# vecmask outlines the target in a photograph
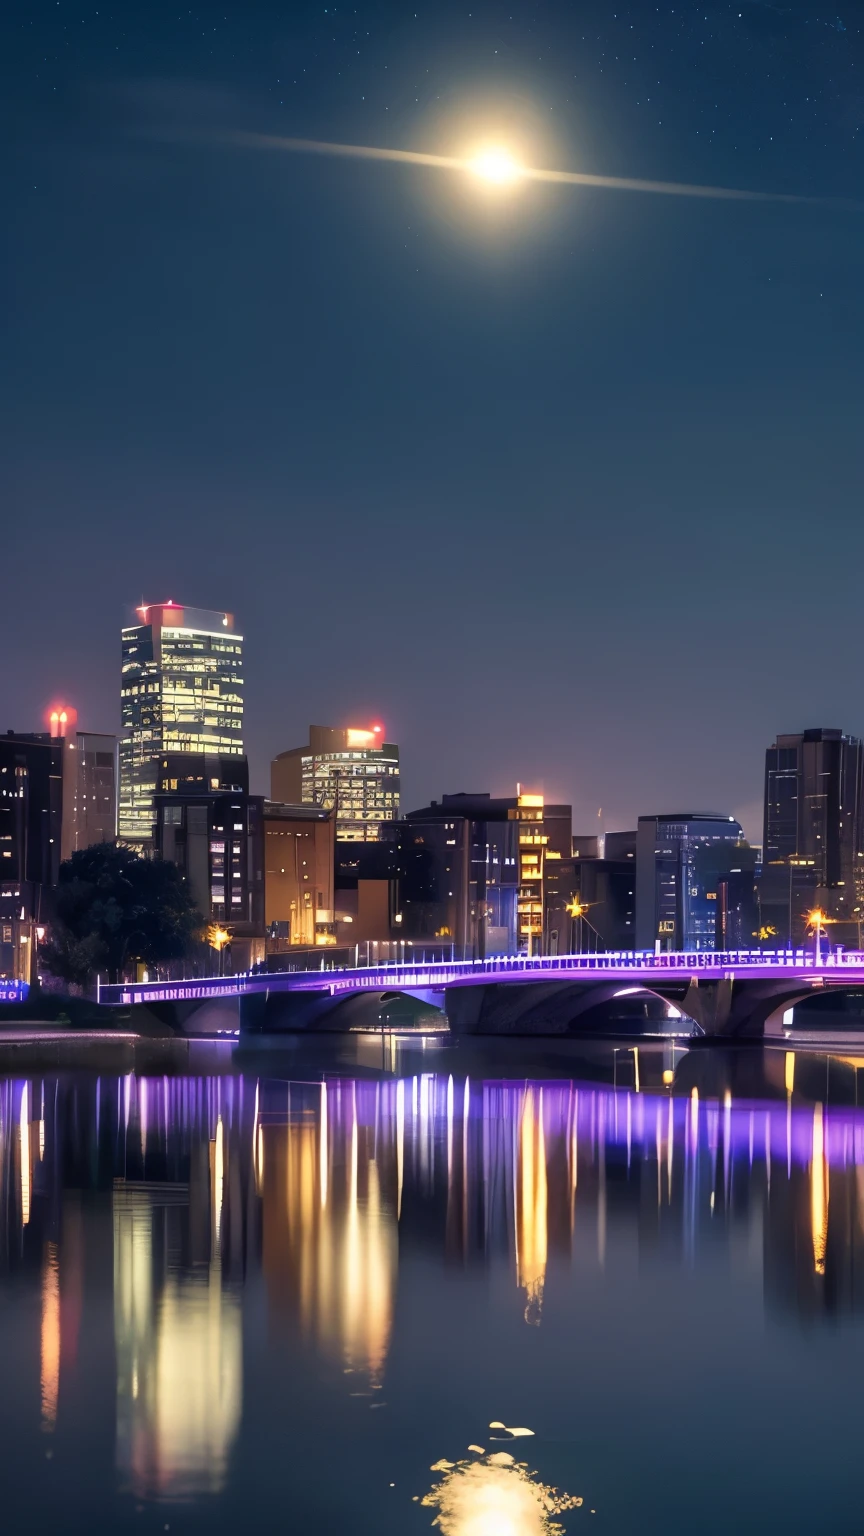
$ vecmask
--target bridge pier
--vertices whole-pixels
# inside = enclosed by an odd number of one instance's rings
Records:
[[[760,981],[726,978],[711,980],[693,977],[681,1003],[682,1010],[698,1024],[705,1036],[732,1039],[757,1039],[781,1035],[783,1013],[796,1003],[804,1000],[822,986],[822,977],[814,981],[793,977]]]

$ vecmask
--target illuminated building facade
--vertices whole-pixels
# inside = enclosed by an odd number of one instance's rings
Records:
[[[315,805],[336,811],[337,837],[340,841],[378,841],[383,825],[398,819],[400,790],[399,747],[384,740],[383,726],[376,725],[366,729],[311,726],[308,745],[280,753],[271,765],[271,798],[282,803]]]
[[[716,949],[718,885],[721,875],[741,860],[729,858],[730,847],[750,852],[740,825],[734,818],[711,813],[639,817],[636,844],[636,949],[643,950],[699,951]]]
[[[120,747],[120,783],[118,833],[120,840],[144,852],[153,850],[155,834],[155,797],[159,762],[164,754],[207,754],[222,757],[243,756],[243,706],[242,637],[235,632],[233,615],[167,603],[142,606],[137,612],[139,623],[122,631],[122,736]]]
[[[546,882],[550,868],[571,854],[572,819],[570,806],[546,804],[543,796],[520,793],[513,797],[494,798],[488,794],[445,795],[441,801],[409,814],[397,827],[400,937],[450,939],[460,952],[469,952],[481,958],[494,954],[545,953],[549,939],[545,924]]]
[[[313,805],[292,805],[264,800],[263,816],[265,899],[265,921],[268,937],[268,952],[276,953],[295,947],[334,944],[334,882],[335,818],[332,811]]]
[[[779,735],[766,752],[763,867],[759,890],[763,924],[777,930],[776,943],[799,945],[806,940],[807,912],[816,905],[825,911],[832,926],[832,938],[858,948],[864,895],[864,743],[836,729],[809,729],[796,735]]]

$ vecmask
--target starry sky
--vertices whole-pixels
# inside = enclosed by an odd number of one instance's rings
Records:
[[[638,813],[701,808],[739,814],[758,841],[764,749],[776,732],[826,724],[864,735],[861,675],[864,297],[864,10],[796,1],[623,6],[594,0],[413,0],[340,6],[259,0],[182,7],[159,0],[33,0],[4,8],[0,25],[3,239],[0,245],[0,549],[2,557],[0,728],[34,729],[50,699],[65,695],[90,729],[119,728],[119,631],[131,603],[169,599],[235,611],[247,648],[247,739],[255,789],[267,791],[269,756],[304,740],[306,725],[383,722],[402,748],[405,809],[456,789],[511,792],[517,781],[573,803],[576,830],[632,826]],[[259,149],[241,137],[262,134],[462,155],[493,141],[535,166],[798,195],[802,202],[726,202],[532,183],[496,192],[457,172]]]

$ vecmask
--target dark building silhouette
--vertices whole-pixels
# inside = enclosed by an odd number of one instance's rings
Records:
[[[549,952],[551,938],[547,923],[546,895],[553,868],[572,857],[572,809],[565,805],[547,805],[542,796],[522,793],[511,797],[459,793],[410,814],[396,826],[399,936],[406,939],[447,939],[463,951],[478,955]]]
[[[50,893],[57,881],[61,850],[63,791],[63,750],[61,740],[10,732],[0,738],[0,977],[31,981],[35,976],[38,930],[49,915]]]
[[[766,753],[763,866],[760,887],[762,926],[776,929],[777,945],[802,945],[807,933],[807,913],[814,905],[823,908],[832,923],[832,939],[858,946],[860,917],[864,908],[864,749],[860,740],[837,729],[819,728],[792,735],[779,735]]]
[[[580,907],[584,907],[584,917],[574,917],[564,905],[564,919],[567,925],[566,934],[559,945],[559,952],[578,952],[582,950],[612,951],[633,950],[635,945],[635,858],[576,857],[562,866],[560,878],[570,871],[571,899],[575,897]],[[550,879],[550,887],[554,888],[554,881]]]
[[[175,863],[189,884],[199,910],[208,919],[231,930],[231,964],[240,971],[264,955],[264,800],[248,793],[248,765],[245,756],[181,753],[167,753],[158,759],[156,792],[153,797],[157,854]]]
[[[757,882],[757,851],[751,847],[729,844],[706,855],[706,863],[710,858],[710,869],[706,870],[697,854],[697,870],[703,883],[714,878],[716,903],[715,926],[715,947],[719,952],[756,948],[760,921]]]

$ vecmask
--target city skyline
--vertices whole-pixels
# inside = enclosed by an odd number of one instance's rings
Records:
[[[861,214],[834,206],[861,186],[860,32],[793,5],[631,12],[604,5],[495,6],[330,10],[312,5],[225,7],[204,31],[163,4],[130,0],[122,24],[100,8],[70,23],[63,5],[50,7],[31,30],[10,14],[0,25],[11,156],[4,172],[10,228],[2,483],[9,571],[0,630],[6,655],[27,639],[27,661],[3,681],[7,717],[24,724],[60,689],[94,730],[111,729],[117,607],[166,594],[237,611],[248,634],[248,746],[255,783],[266,785],[266,764],[313,720],[377,720],[410,749],[403,803],[422,805],[443,788],[508,792],[520,778],[593,823],[601,805],[611,828],[681,804],[730,812],[755,836],[766,733],[828,722],[862,735],[856,662],[860,523]],[[257,134],[459,157],[495,142],[526,166],[813,199],[809,203],[727,202],[530,182],[498,194],[471,177],[412,163],[254,152],[236,140]]]
[[[712,794],[695,781],[679,793],[662,795],[651,808],[639,774],[635,773],[623,813],[599,804],[593,808],[586,793],[576,784],[562,799],[573,806],[573,832],[587,836],[601,830],[615,833],[635,826],[640,816],[678,814],[685,804],[701,813],[729,815],[741,823],[746,840],[757,847],[762,845],[764,829],[764,759],[772,737],[785,734],[773,720],[765,722],[750,779],[752,793],[741,798],[736,806],[731,803],[732,789],[716,788]],[[250,787],[253,793],[268,790],[274,760],[290,755],[278,744],[268,761],[262,761],[249,741],[275,740],[283,743],[294,731],[269,722],[264,728],[259,720],[250,720],[244,709],[241,746],[250,763]],[[88,692],[82,677],[78,691],[53,687],[33,717],[32,709],[24,728],[31,731],[46,727],[59,707],[69,708],[76,717],[81,713],[77,700]],[[378,724],[382,711],[370,710],[364,719],[361,709],[352,709],[349,703],[344,710],[344,718],[335,728],[337,732],[377,733],[381,739],[400,740],[400,732]],[[426,800],[436,799],[441,793],[465,792],[461,779],[469,775],[464,763],[472,761],[477,745],[468,736],[460,740],[460,756],[452,758],[451,778],[445,783],[433,781]],[[550,759],[540,765],[530,782],[525,776],[523,786],[543,794],[548,801],[557,798],[548,791],[548,784],[567,783],[570,772],[553,751]],[[163,603],[139,604],[132,611],[139,615],[160,612],[173,609],[199,616],[224,617],[234,627],[235,614],[170,600]],[[408,743],[409,751],[402,769],[403,784],[406,764],[409,793],[400,792],[403,812],[422,803],[422,794],[410,792],[411,783],[427,783],[428,775]],[[490,763],[486,782],[466,792],[481,790],[504,795],[520,782],[518,758],[514,783],[503,777],[500,764]],[[99,720],[104,720],[113,707],[117,723],[105,729],[123,743],[123,700],[117,692],[115,670],[115,701],[96,705]],[[255,655],[254,630],[236,637],[246,653]],[[259,697],[255,677],[248,672],[243,681],[244,696]],[[790,728],[800,732],[827,728],[797,719]],[[83,728],[92,733],[103,727],[82,716]],[[706,774],[707,783],[719,784],[716,772]],[[308,736],[308,725],[296,730],[299,737]],[[123,636],[132,635],[132,627],[124,623]],[[312,708],[312,715],[323,715],[323,710]],[[846,720],[838,729],[846,730]],[[529,759],[537,754],[523,753]]]
[[[864,708],[859,673],[864,484],[864,10],[796,0],[350,0],[226,0],[180,9],[164,0],[37,0],[0,8],[0,191],[4,216],[0,401],[0,1433],[3,1536],[75,1528],[94,1536],[233,1536],[237,1529],[549,1536],[602,1527],[611,1536],[856,1529],[864,1267]]]

